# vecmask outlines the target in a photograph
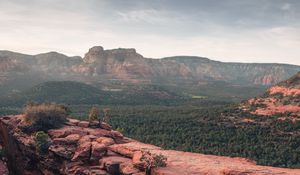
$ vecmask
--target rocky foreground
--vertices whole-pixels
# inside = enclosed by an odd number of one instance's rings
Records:
[[[100,128],[96,128],[87,122],[71,119],[61,128],[47,131],[51,139],[51,143],[47,153],[41,154],[36,150],[34,140],[31,135],[22,132],[21,128],[24,115],[18,115],[16,116],[7,116],[0,119],[0,135],[2,144],[6,153],[7,164],[9,168],[10,174],[31,175],[55,175],[59,174],[66,175],[74,174],[79,175],[115,175],[119,174],[128,175],[141,175],[145,174],[141,167],[141,151],[148,151],[154,154],[162,154],[167,157],[167,167],[153,168],[151,174],[156,175],[220,175],[288,175],[300,175],[300,169],[289,169],[260,166],[256,165],[254,161],[242,158],[234,158],[208,155],[185,152],[170,150],[164,150],[159,147],[139,142],[125,137],[119,132],[112,130],[110,126],[104,123],[100,123]],[[0,174],[8,174],[4,163],[0,162]]]

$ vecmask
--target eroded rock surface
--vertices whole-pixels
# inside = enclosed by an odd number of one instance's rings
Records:
[[[265,94],[255,98],[249,99],[245,104],[241,105],[244,110],[256,115],[267,116],[272,116],[276,115],[280,116],[279,120],[291,120],[293,121],[300,120],[300,72],[289,79],[278,84],[268,89],[268,90]]]
[[[157,146],[146,144],[124,137],[121,133],[111,130],[106,123],[104,128],[90,128],[86,124],[82,125],[82,122],[72,119],[67,122],[65,126],[59,129],[49,130],[48,133],[51,139],[51,144],[47,153],[43,154],[39,153],[35,148],[33,139],[30,135],[23,133],[19,127],[22,126],[22,115],[12,116],[0,118],[0,134],[3,145],[7,151],[8,164],[11,174],[30,175],[94,175],[141,175],[145,174],[141,169],[143,164],[140,160],[141,156],[141,151],[148,151],[154,154],[162,154],[167,157],[167,167],[153,169],[151,174],[156,175],[200,175],[204,174],[209,175],[281,175],[300,175],[300,169],[286,169],[255,165],[255,162],[242,158],[234,158],[208,155],[185,152],[170,150],[164,150]],[[6,174],[0,160],[0,174]]]

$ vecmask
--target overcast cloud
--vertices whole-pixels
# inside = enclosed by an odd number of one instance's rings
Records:
[[[101,45],[108,49],[121,47],[130,48],[136,48],[138,52],[147,57],[156,58],[177,55],[192,55],[203,56],[222,61],[247,62],[274,62],[296,64],[300,65],[300,0],[294,0],[161,0],[51,0],[0,0],[0,49],[33,54],[51,51],[56,51],[71,55],[83,55],[89,48],[95,45]]]

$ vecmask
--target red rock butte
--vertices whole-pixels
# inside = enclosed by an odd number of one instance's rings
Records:
[[[239,175],[300,175],[300,169],[289,169],[264,166],[259,166],[253,161],[243,158],[236,158],[208,155],[170,150],[165,150],[156,146],[142,143],[132,139],[125,137],[117,131],[112,130],[108,124],[104,123],[98,123],[98,128],[93,127],[87,122],[68,118],[68,122],[62,128],[49,130],[48,133],[51,139],[51,144],[46,154],[40,154],[35,149],[33,137],[21,131],[20,127],[22,124],[24,116],[18,115],[16,116],[7,116],[0,119],[0,130],[1,142],[7,153],[7,164],[12,174],[29,175],[52,175],[61,174],[65,175],[69,174],[92,175],[113,175],[117,174],[130,175],[140,175],[145,174],[143,170],[137,168],[141,163],[141,151],[148,151],[154,154],[162,154],[167,157],[167,167],[153,168],[150,174],[157,175]],[[0,164],[0,172],[5,169],[5,164]]]

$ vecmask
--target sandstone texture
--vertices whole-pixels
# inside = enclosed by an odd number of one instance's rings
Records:
[[[70,119],[62,128],[49,130],[48,134],[52,140],[47,153],[41,153],[36,150],[32,136],[22,132],[21,128],[24,115],[18,115],[16,116],[7,116],[0,119],[0,132],[1,142],[7,153],[6,161],[11,174],[30,175],[108,175],[142,175],[146,173],[142,170],[143,163],[140,159],[142,155],[142,151],[148,151],[154,154],[162,154],[167,157],[167,167],[155,168],[151,170],[151,174],[156,175],[236,175],[300,175],[300,169],[289,169],[260,166],[256,165],[255,162],[244,158],[236,158],[208,155],[185,152],[170,150],[164,150],[156,146],[142,143],[135,140],[124,137],[121,133],[110,129],[107,124],[99,124],[99,126],[105,126],[105,129],[100,127],[96,128],[94,124],[92,129],[76,119]],[[5,162],[0,161],[0,174],[8,173]]]

